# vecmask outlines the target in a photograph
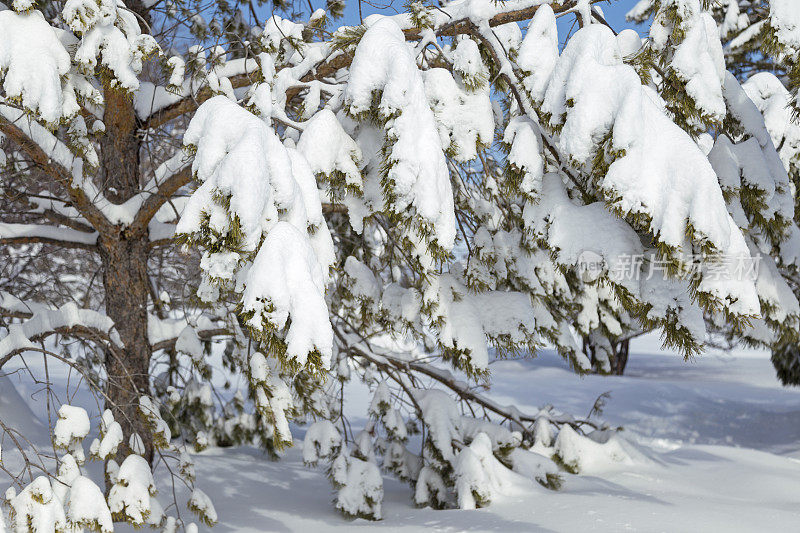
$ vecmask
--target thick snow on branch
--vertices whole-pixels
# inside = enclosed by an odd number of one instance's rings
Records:
[[[778,148],[780,156],[786,168],[793,163],[794,156],[800,152],[800,124],[793,120],[790,105],[792,97],[790,93],[779,79],[772,72],[759,72],[749,77],[741,87],[756,107],[763,117],[763,123],[770,135],[774,146]],[[763,140],[759,137],[759,143],[764,144]]]
[[[551,173],[543,177],[540,201],[527,203],[523,215],[527,229],[538,237],[545,239],[549,246],[555,253],[556,262],[565,266],[576,265],[586,257],[585,252],[592,252],[604,261],[603,268],[614,277],[614,273],[625,271],[624,262],[643,253],[643,248],[636,232],[627,224],[609,212],[600,201],[587,205],[576,205],[569,198],[559,174]],[[622,278],[615,280],[635,292],[639,292],[635,286],[636,278]]]
[[[790,48],[797,52],[800,52],[800,5],[794,0],[770,0],[770,13],[769,18],[770,24],[775,31],[776,37],[781,44]]]
[[[795,296],[769,253],[774,252],[787,267],[796,261],[797,254],[791,251],[797,247],[796,226],[793,222],[794,206],[791,183],[786,169],[791,167],[794,152],[787,152],[783,162],[775,148],[775,140],[785,149],[787,144],[794,144],[791,139],[797,128],[786,105],[790,96],[775,76],[758,77],[743,88],[733,76],[727,73],[724,95],[732,117],[740,124],[744,136],[736,143],[723,134],[718,136],[709,156],[726,196],[729,210],[737,224],[746,231],[746,237],[752,255],[761,259],[754,273],[757,292],[762,305],[762,315],[744,334],[767,344],[773,343],[784,334],[781,330],[796,331],[800,310]],[[765,328],[765,320],[779,327]],[[776,117],[787,121],[777,125]]]
[[[502,141],[508,148],[507,162],[515,169],[522,173],[520,188],[525,194],[534,195],[540,191],[542,179],[544,172],[544,160],[541,153],[542,142],[539,127],[535,122],[526,117],[512,117],[505,130]]]
[[[12,354],[30,348],[38,348],[32,343],[38,338],[64,330],[79,327],[94,331],[103,337],[107,336],[109,341],[117,346],[122,346],[122,342],[117,332],[113,329],[114,323],[107,315],[88,309],[79,309],[72,301],[56,309],[37,309],[30,318],[20,324],[13,324],[8,327],[8,334],[0,340],[0,359]]]
[[[20,14],[10,10],[0,11],[0,74],[7,99],[20,101],[24,108],[39,115],[47,124],[57,124],[64,118],[74,115],[79,109],[74,95],[65,91],[63,79],[70,70],[70,58],[69,54],[59,39],[55,29],[47,22],[39,11]]]
[[[344,176],[346,185],[360,190],[362,186],[362,179],[358,165],[363,157],[361,151],[356,143],[344,130],[336,115],[331,110],[326,108],[320,111],[304,124],[304,129],[297,146],[298,150],[304,155],[314,174],[330,178],[336,171]]]
[[[668,60],[667,68],[673,70],[678,79],[686,84],[686,92],[701,114],[720,124],[726,113],[721,88],[725,72],[725,63],[718,29],[714,20],[709,13],[703,12],[700,0],[662,0],[659,10],[650,29],[651,42],[656,51],[663,52],[667,48],[669,40],[675,39],[676,34],[681,35]],[[671,20],[674,7],[678,21]]]
[[[62,18],[75,33],[81,37],[74,56],[77,63],[84,69],[91,72],[100,64],[108,69],[114,78],[113,84],[128,91],[136,90],[139,86],[138,76],[141,71],[144,58],[158,51],[159,47],[152,36],[141,33],[136,16],[132,11],[126,9],[123,0],[67,0],[62,11]]]
[[[489,87],[487,82],[480,88],[470,90],[461,82],[457,82],[447,69],[434,68],[424,72],[425,89],[429,105],[434,113],[443,147],[453,154],[455,160],[465,162],[477,158],[477,147],[481,145],[490,146],[493,139],[494,129],[494,115],[489,97]],[[461,41],[474,43],[473,41]]]
[[[764,123],[775,147],[779,148],[779,155],[786,169],[797,166],[796,154],[800,153],[800,126],[792,118],[792,110],[789,106],[792,96],[779,79],[771,73],[763,72],[752,76],[743,84],[742,88],[762,114]],[[787,239],[779,245],[779,258],[784,265],[800,264],[800,232],[797,225],[793,224],[789,226]],[[759,139],[762,146],[765,144]]]
[[[725,135],[720,135],[708,156],[724,187],[738,193],[742,187],[748,187],[759,191],[762,195],[765,208],[760,211],[770,220],[780,215],[785,220],[790,220],[793,208],[789,188],[788,178],[773,148],[771,152],[775,160],[769,159],[769,152],[764,152],[755,137],[734,145]],[[740,205],[731,213],[739,226],[748,229],[749,223],[743,216]],[[773,163],[777,159],[777,166]]]
[[[62,531],[67,529],[67,522],[62,503],[54,493],[53,488],[48,477],[43,475],[38,477],[9,501],[9,505],[13,512],[12,526],[17,531]]]
[[[319,219],[310,222],[300,187],[292,175],[292,164],[287,150],[269,127],[256,117],[223,96],[217,96],[203,104],[191,122],[184,136],[184,143],[197,151],[192,168],[201,185],[187,202],[176,232],[189,234],[199,231],[205,217],[210,217],[206,223],[210,229],[225,237],[231,230],[230,221],[224,207],[214,197],[226,197],[231,218],[236,218],[241,230],[241,248],[246,251],[255,251],[264,231],[279,220],[279,208],[300,230],[305,230],[309,223],[320,223]],[[321,214],[321,207],[317,196],[317,207]]]
[[[523,81],[524,86],[534,100],[538,102],[543,98],[547,83],[558,60],[559,52],[559,43],[555,16],[551,7],[546,5],[538,9],[530,22],[525,36],[519,48],[517,63],[523,72],[527,74]]]
[[[138,455],[130,454],[119,467],[114,484],[111,488],[108,495],[109,508],[112,513],[123,516],[136,526],[140,526],[144,524],[148,516],[153,510],[153,506],[155,490],[155,485],[149,465],[145,459]]]
[[[260,329],[262,317],[279,329],[283,329],[291,316],[291,322],[285,339],[287,346],[287,356],[295,359],[301,364],[305,364],[307,355],[315,350],[321,353],[324,367],[329,367],[332,352],[333,334],[324,297],[325,291],[325,276],[319,262],[318,257],[305,235],[295,227],[286,222],[280,222],[274,226],[265,239],[248,274],[242,299],[244,312],[255,312],[250,325],[256,329]]]
[[[98,235],[97,232],[90,233],[68,228],[34,224],[24,224],[4,223],[0,222],[0,240],[9,239],[28,239],[32,241],[40,240],[49,242],[62,243],[66,246],[73,245],[81,245],[90,246],[96,244]]]
[[[633,68],[623,63],[617,40],[609,28],[598,25],[592,25],[579,31],[569,43],[560,58],[548,86],[542,108],[552,116],[552,125],[560,127],[558,147],[578,164],[590,164],[596,150],[596,140],[609,137],[609,150],[617,155],[599,182],[612,207],[624,215],[641,215],[649,221],[650,229],[663,244],[680,249],[685,245],[687,228],[692,228],[697,239],[707,241],[717,251],[736,255],[748,253],[741,234],[730,219],[714,172],[703,153],[688,135],[667,117],[652,92],[644,87]]]
[[[518,345],[524,343],[534,334],[536,327],[536,313],[528,295],[519,292],[489,291],[472,295],[453,275],[444,275],[439,278],[439,305],[437,312],[444,318],[439,339],[445,347],[466,351],[472,367],[479,370],[487,370],[489,359],[487,338],[496,338],[506,336]]]
[[[456,443],[464,443],[469,442],[483,434],[487,440],[486,444],[490,449],[497,450],[501,448],[518,445],[521,440],[521,435],[493,422],[462,415],[457,403],[449,394],[442,390],[434,389],[420,389],[412,391],[420,408],[422,419],[430,432],[430,438],[433,445],[444,460],[449,461],[456,458]]]
[[[455,487],[459,509],[474,509],[478,506],[484,506],[495,498],[516,485],[521,485],[524,480],[520,475],[510,470],[494,456],[491,440],[484,432],[477,434],[469,445],[460,451],[454,465]]]
[[[202,105],[187,129],[184,139],[185,144],[196,150],[193,171],[201,185],[188,201],[176,231],[218,250],[205,253],[201,266],[209,280],[207,293],[213,293],[211,280],[238,280],[243,283],[242,296],[243,312],[250,315],[247,323],[257,331],[286,328],[287,355],[303,365],[311,350],[318,350],[326,367],[330,359],[333,337],[324,296],[330,265],[334,262],[333,244],[323,216],[319,194],[311,167],[298,150],[285,147],[267,124],[225,97],[217,96]],[[242,266],[253,252],[257,252],[251,265]]]
[[[414,210],[424,224],[428,226],[436,242],[446,250],[451,250],[455,237],[455,220],[452,191],[447,167],[434,115],[427,102],[422,74],[417,67],[414,56],[400,28],[393,20],[387,18],[375,21],[366,32],[357,47],[344,97],[345,104],[352,115],[359,116],[374,112],[385,122],[387,171],[384,186],[395,198],[385,207],[398,214],[403,214],[410,208]],[[372,106],[375,93],[381,96],[376,110]]]

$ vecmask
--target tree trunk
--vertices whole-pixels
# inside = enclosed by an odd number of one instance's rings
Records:
[[[105,109],[103,120],[106,130],[105,135],[100,139],[103,188],[106,195],[115,202],[122,203],[127,200],[139,190],[139,156],[140,140],[137,135],[138,125],[133,106],[131,96],[112,88],[108,88],[104,91]]]
[[[615,354],[612,363],[612,373],[619,376],[623,375],[628,360],[629,350],[629,345],[630,341],[627,339],[617,344],[614,345]]]
[[[148,236],[146,232],[133,234],[119,226],[115,232],[101,235],[98,241],[103,266],[106,312],[113,321],[124,345],[123,353],[107,353],[105,365],[108,380],[106,405],[114,414],[115,419],[122,427],[125,441],[118,450],[116,458],[118,464],[131,453],[129,444],[132,434],[138,434],[144,445],[146,459],[152,464],[153,450],[152,435],[138,409],[139,397],[149,393],[149,364],[152,351],[147,334],[147,307],[150,286],[147,267],[148,255]],[[106,130],[101,140],[102,183],[105,193],[116,202],[122,203],[138,192],[140,184],[139,150],[141,142],[137,134],[139,127],[130,95],[106,85],[104,93],[105,107],[103,120]]]
[[[628,359],[630,338],[617,343],[612,343],[611,346],[613,353],[610,358],[610,375],[623,375]],[[584,336],[583,343],[583,352],[589,357],[594,373],[601,373],[601,366],[596,356],[596,348],[590,343],[588,338]]]
[[[122,237],[115,239],[101,239],[101,255],[103,263],[106,312],[113,321],[124,345],[123,353],[107,353],[105,365],[107,376],[107,392],[106,408],[111,409],[117,422],[122,426],[125,440],[118,450],[116,459],[119,464],[130,452],[129,441],[131,435],[138,434],[144,445],[146,459],[152,463],[153,455],[153,442],[152,435],[138,409],[139,397],[149,393],[149,367],[151,352],[147,331],[148,276],[147,271],[147,241],[143,239],[128,240]]]

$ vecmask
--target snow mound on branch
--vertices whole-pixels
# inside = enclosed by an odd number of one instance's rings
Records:
[[[488,80],[489,74],[488,70],[481,57],[477,43],[472,39],[466,36],[460,39],[454,49],[452,54],[454,71],[460,74],[462,79],[467,86],[476,87],[484,85]]]
[[[318,350],[326,367],[330,360],[333,336],[324,295],[330,268],[335,259],[331,237],[323,216],[320,198],[312,168],[297,149],[284,146],[270,127],[257,117],[223,96],[217,96],[204,103],[198,110],[184,135],[184,143],[196,152],[192,168],[201,185],[188,201],[175,232],[200,238],[202,245],[213,245],[221,239],[234,239],[233,250],[211,253],[204,256],[202,267],[206,275],[216,280],[237,279],[237,291],[242,291],[243,312],[253,314],[246,321],[257,331],[289,328],[283,339],[287,345],[287,356],[304,365],[311,350]],[[241,251],[257,253],[250,266]],[[235,276],[233,270],[243,268]]]
[[[735,145],[726,135],[720,135],[708,157],[720,179],[721,185],[734,191],[746,186],[757,189],[764,192],[766,208],[761,211],[767,219],[772,219],[779,214],[791,219],[791,196],[788,197],[789,202],[783,201],[785,197],[776,191],[776,186],[781,185],[770,170],[775,167],[762,150],[756,138],[752,137]],[[783,175],[783,185],[788,192],[788,177],[779,160],[777,161],[779,172],[778,176]],[[746,228],[748,224],[744,219],[739,225]]]
[[[770,5],[770,24],[775,30],[777,39],[780,43],[793,49],[800,52],[800,7],[795,0],[771,0]]]
[[[533,479],[542,481],[546,481],[548,475],[553,476],[559,475],[560,470],[554,461],[547,457],[539,453],[521,448],[514,448],[509,455],[513,471],[529,479]],[[546,445],[541,441],[536,440],[538,445],[544,447],[549,446],[549,441]]]
[[[321,420],[312,424],[307,431],[303,443],[303,461],[307,464],[315,464],[321,459],[328,459],[340,448],[342,439],[338,430],[330,420]]]
[[[771,317],[780,322],[786,321],[791,316],[800,317],[800,305],[791,288],[776,266],[774,261],[770,256],[762,255],[760,261],[756,283],[760,298],[767,303],[771,311]]]
[[[211,500],[202,490],[195,488],[192,493],[187,505],[203,522],[211,526],[215,525],[218,520],[218,516]]]
[[[35,10],[22,15],[6,9],[0,13],[0,73],[6,98],[20,100],[23,106],[49,124],[57,124],[61,119],[75,114],[79,109],[73,95],[68,99],[61,80],[70,71],[70,56],[58,38],[55,31],[45,20],[41,13]]]
[[[791,95],[780,80],[773,74],[769,72],[759,72],[749,77],[747,81],[742,85],[742,89],[752,101],[763,116],[763,121],[775,147],[779,147],[779,153],[783,162],[787,167],[796,153],[800,152],[800,125],[792,119],[792,112],[790,107]]]
[[[528,295],[522,292],[502,291],[489,291],[472,295],[453,275],[442,275],[439,280],[440,289],[437,312],[445,319],[441,328],[440,343],[450,348],[467,351],[472,366],[480,371],[488,368],[489,357],[487,339],[507,335],[516,343],[521,343],[534,334],[536,326],[534,310]]]
[[[254,312],[259,321],[250,325],[260,329],[262,315],[281,330],[291,316],[291,323],[286,336],[287,356],[294,358],[301,364],[305,364],[307,354],[315,349],[323,356],[323,365],[328,368],[332,352],[333,335],[325,297],[325,279],[314,250],[298,229],[285,222],[278,222],[267,235],[248,274],[242,299],[243,310]]]
[[[111,515],[102,492],[98,486],[88,478],[83,476],[79,476],[71,482],[68,499],[65,503],[67,508],[66,514],[69,521],[74,524],[105,533],[113,531],[113,523]]]
[[[631,443],[615,432],[605,431],[597,431],[587,436],[579,435],[570,425],[564,425],[560,431],[554,445],[555,451],[563,463],[577,472],[585,474],[600,473],[615,469],[651,463],[649,459]]]
[[[441,140],[442,146],[452,151],[456,160],[462,162],[467,162],[477,157],[477,148],[479,144],[490,145],[494,134],[494,115],[489,97],[488,84],[471,91],[460,85],[446,69],[434,68],[424,72],[425,89],[429,105],[434,112]]]
[[[188,201],[176,229],[176,233],[192,233],[199,230],[204,213],[210,217],[209,226],[223,235],[230,230],[227,215],[213,201],[214,195],[221,195],[229,198],[231,218],[237,217],[241,228],[243,250],[254,251],[270,221],[277,221],[279,208],[286,209],[293,214],[304,215],[305,206],[300,204],[299,189],[291,178],[291,162],[287,152],[275,134],[259,119],[222,95],[216,96],[203,104],[193,118],[184,136],[184,144],[197,150],[192,166],[193,173],[202,184]]]
[[[680,19],[678,24],[683,36],[677,45],[668,66],[686,86],[687,93],[701,112],[719,122],[725,118],[726,110],[721,88],[726,70],[722,47],[716,23],[709,13],[703,12],[699,0],[663,0],[650,31],[653,48],[657,51],[664,51],[668,46],[668,39],[674,39],[673,23],[666,15],[671,6],[675,6],[677,15]]]
[[[690,333],[693,339],[706,339],[706,331],[703,312],[698,303],[692,297],[685,282],[673,279],[665,279],[662,275],[642,276],[640,299],[650,305],[647,315],[650,320],[658,320],[665,316],[670,318],[681,328]]]
[[[749,143],[747,160],[740,163],[743,181],[765,192],[766,209],[762,213],[769,218],[780,217],[786,220],[791,220],[794,212],[794,205],[789,177],[780,156],[775,147],[781,145],[786,149],[785,144],[782,140],[776,143],[766,123],[766,116],[762,115],[759,108],[746,90],[731,73],[726,72],[724,94],[732,115],[739,120],[746,133],[752,136],[751,140],[740,143],[740,147]],[[787,113],[784,133],[797,135],[799,128],[795,121],[791,119],[791,110],[783,109]]]
[[[472,509],[485,506],[498,496],[504,493],[516,485],[524,483],[523,478],[498,461],[493,452],[492,442],[487,434],[482,432],[477,434],[471,443],[460,451],[455,461],[454,467],[455,487],[457,495],[458,506],[462,509]]]
[[[389,18],[381,18],[373,23],[365,33],[356,50],[343,100],[350,113],[357,116],[371,112],[375,93],[381,93],[377,113],[384,120],[388,145],[387,161],[389,166],[386,178],[395,197],[388,207],[396,213],[403,214],[412,207],[423,222],[431,226],[436,242],[447,251],[454,245],[456,231],[453,198],[449,175],[434,115],[428,106],[422,74],[417,67],[414,56],[398,24]]]
[[[542,178],[544,171],[544,160],[541,154],[542,141],[537,124],[526,117],[512,117],[505,130],[502,142],[510,148],[506,161],[524,174],[519,188],[526,194],[536,195],[540,191]]]
[[[645,217],[652,231],[662,243],[674,249],[686,252],[686,231],[691,228],[696,239],[733,258],[750,256],[744,237],[728,213],[714,170],[695,142],[666,116],[641,82],[633,68],[623,63],[617,40],[608,27],[592,25],[577,32],[562,54],[548,86],[542,108],[551,115],[551,125],[561,127],[557,145],[577,165],[591,165],[597,139],[608,138],[607,150],[614,154],[615,158],[599,182],[611,208],[620,214]],[[737,314],[757,314],[760,308],[752,283],[740,283],[727,287],[710,283],[706,286],[707,292],[731,302],[730,309]]]
[[[127,457],[119,468],[116,481],[109,491],[108,500],[110,511],[116,515],[124,516],[135,526],[142,525],[153,510],[151,500],[151,496],[155,495],[155,487],[153,477],[149,465],[145,459],[138,455],[132,454]]]
[[[133,91],[139,88],[138,76],[141,72],[144,58],[160,49],[152,36],[141,33],[138,21],[134,12],[127,9],[121,0],[73,0],[67,0],[62,11],[62,18],[81,39],[75,52],[75,60],[84,70],[93,71],[98,65],[98,57],[102,66],[107,68],[114,78],[111,84],[128,91]]]
[[[626,213],[640,213],[652,219],[651,228],[665,244],[678,247],[683,244],[687,221],[720,250],[727,250],[732,244],[725,205],[712,168],[692,139],[669,119],[650,98],[633,68],[623,63],[616,39],[609,28],[593,24],[577,32],[560,58],[546,92],[543,109],[552,115],[552,124],[563,126],[558,140],[559,148],[579,164],[587,164],[593,155],[596,139],[611,136],[611,149],[624,152],[611,165],[601,183],[614,199],[613,205]]]
[[[368,516],[373,519],[380,520],[382,516],[383,480],[380,470],[376,464],[353,457],[347,457],[346,473],[343,480],[343,486],[338,490],[336,503],[336,507],[346,513],[353,516]]]
[[[459,425],[461,414],[454,400],[443,391],[435,389],[420,389],[413,392],[422,413],[422,418],[428,427],[432,443],[441,454],[444,461],[450,461],[455,458],[452,442],[459,434]]]
[[[462,415],[456,401],[443,390],[435,389],[414,389],[413,394],[420,407],[422,418],[430,433],[431,442],[444,461],[454,461],[458,457],[453,443],[461,443],[468,444],[482,435],[487,438],[491,450],[496,451],[513,448],[520,445],[523,436],[518,432],[514,432],[494,422],[487,420],[482,420]]]
[[[112,412],[107,408],[101,417],[100,432],[100,438],[95,438],[90,447],[90,452],[93,457],[105,460],[111,455],[117,453],[117,449],[124,439],[124,435],[120,424],[114,420]]]
[[[297,148],[305,157],[314,173],[318,175],[329,176],[337,171],[342,173],[345,177],[346,184],[360,189],[362,185],[362,178],[357,164],[362,158],[361,150],[352,138],[345,132],[336,116],[331,110],[326,108],[320,111],[307,121],[300,139]]]
[[[55,447],[66,449],[70,447],[73,443],[82,441],[88,435],[90,428],[90,422],[86,409],[65,404],[59,408],[58,415],[58,419],[53,430],[53,443]]]
[[[49,480],[46,476],[39,476],[18,494],[10,499],[9,504],[13,512],[12,528],[16,531],[65,531],[67,527],[66,516],[61,502],[55,494]]]
[[[530,22],[525,36],[519,48],[517,62],[522,71],[529,74],[523,79],[523,84],[530,94],[534,101],[540,102],[544,96],[547,84],[559,57],[558,36],[554,12],[549,5],[542,5],[536,12]]]
[[[556,262],[567,266],[579,264],[586,257],[585,252],[592,252],[603,259],[604,267],[612,277],[617,273],[623,273],[630,262],[630,258],[642,254],[643,249],[637,233],[627,224],[606,210],[601,201],[581,206],[573,203],[568,196],[560,176],[554,173],[549,173],[543,177],[541,196],[539,202],[527,202],[523,212],[526,227],[535,234],[545,238],[549,245],[555,252]],[[625,278],[620,276],[614,279],[632,291],[636,291],[636,277]]]

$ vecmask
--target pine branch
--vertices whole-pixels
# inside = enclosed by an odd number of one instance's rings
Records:
[[[368,349],[358,343],[353,343],[347,347],[360,356],[376,364],[389,363],[401,372],[414,371],[433,379],[441,384],[446,386],[462,399],[476,404],[506,419],[511,420],[520,425],[524,422],[534,423],[537,419],[538,415],[522,413],[512,406],[502,406],[484,396],[469,389],[463,381],[459,380],[449,372],[411,359],[399,359],[387,354],[375,352],[370,346]],[[570,416],[563,415],[559,417],[549,416],[552,422],[558,424],[568,424],[578,429],[582,426],[588,426],[598,430],[598,425],[588,420],[576,419]]]
[[[84,233],[93,233],[94,229],[90,226],[79,220],[58,212],[52,209],[45,209],[42,214],[47,218],[57,224],[62,225],[77,231]]]
[[[72,204],[87,221],[100,233],[113,232],[113,226],[99,208],[94,204],[94,200],[88,196],[85,190],[75,184],[72,170],[56,161],[43,147],[33,140],[33,134],[38,132],[42,138],[49,138],[56,142],[60,142],[36,122],[29,122],[26,129],[21,128],[18,120],[10,120],[4,111],[13,109],[6,106],[0,106],[0,131],[10,139],[41,169],[55,182],[66,190]],[[24,119],[24,115],[20,115],[18,119]]]
[[[0,244],[9,245],[15,245],[37,243],[51,244],[67,248],[76,248],[90,250],[95,250],[98,236],[97,232],[90,233],[69,228],[37,224],[21,224],[0,222]]]
[[[196,333],[201,340],[209,340],[215,337],[226,336],[230,336],[233,334],[229,329],[223,328],[211,328],[213,329],[197,330]],[[167,339],[158,342],[152,345],[152,349],[154,352],[158,350],[173,350],[178,337]]]
[[[130,231],[134,234],[139,234],[144,232],[147,228],[149,223],[161,207],[170,200],[175,193],[182,187],[191,182],[192,178],[191,166],[186,162],[181,168],[158,184],[155,192],[149,195],[138,210],[130,227]]]
[[[29,317],[23,323],[8,325],[8,334],[0,340],[0,368],[14,356],[36,348],[35,343],[57,334],[81,338],[100,344],[113,352],[123,349],[122,342],[111,320],[107,315],[88,309],[80,309],[73,303],[69,303],[57,309],[53,309],[40,306],[33,308]],[[10,309],[0,308],[1,313],[9,312],[17,316],[25,315],[12,304]]]
[[[206,86],[196,94],[191,95],[152,114],[143,122],[143,129],[156,129],[181,116],[193,112],[204,102],[215,94]],[[311,65],[307,74],[299,79],[304,82],[323,79],[332,76],[340,69],[348,67],[354,57],[345,51],[337,50],[332,46],[333,54],[328,56],[316,66]],[[500,2],[496,4],[498,12],[487,21],[490,27],[527,20],[533,16],[541,4],[525,7],[521,9],[508,9],[513,3]],[[438,36],[453,36],[470,32],[470,26],[474,24],[468,17],[446,22],[432,31]],[[254,83],[251,72],[229,77],[233,89],[246,87]],[[562,13],[575,9],[579,0],[567,0],[563,2],[549,5],[555,13]],[[424,34],[416,27],[408,27],[403,29],[407,40],[420,40]],[[299,94],[301,88],[292,87],[287,90],[287,102]],[[405,18],[398,18],[398,24],[408,23]],[[590,0],[594,4],[605,0]],[[445,14],[448,8],[444,8]]]

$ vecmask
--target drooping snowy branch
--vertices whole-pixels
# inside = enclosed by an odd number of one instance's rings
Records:
[[[452,248],[455,237],[455,224],[451,186],[441,143],[433,113],[427,103],[424,81],[411,52],[399,27],[392,20],[382,19],[370,26],[357,47],[344,97],[348,112],[355,117],[375,116],[385,131],[383,141],[388,169],[380,178],[385,193],[383,210],[387,210],[403,221],[413,242],[428,242],[446,252]],[[374,95],[379,95],[377,106],[373,106]],[[413,214],[409,217],[406,212],[410,210]]]
[[[220,284],[236,282],[248,326],[283,346],[288,360],[295,360],[302,368],[313,351],[320,357],[311,363],[326,368],[330,359],[332,338],[324,295],[329,268],[333,261],[332,241],[322,215],[322,207],[310,167],[295,149],[284,147],[265,123],[224,97],[220,96],[207,101],[197,113],[185,135],[185,142],[196,151],[192,170],[202,184],[187,203],[176,231],[207,247],[201,266],[207,277],[200,296],[213,302]],[[285,341],[272,336],[286,328]]]

